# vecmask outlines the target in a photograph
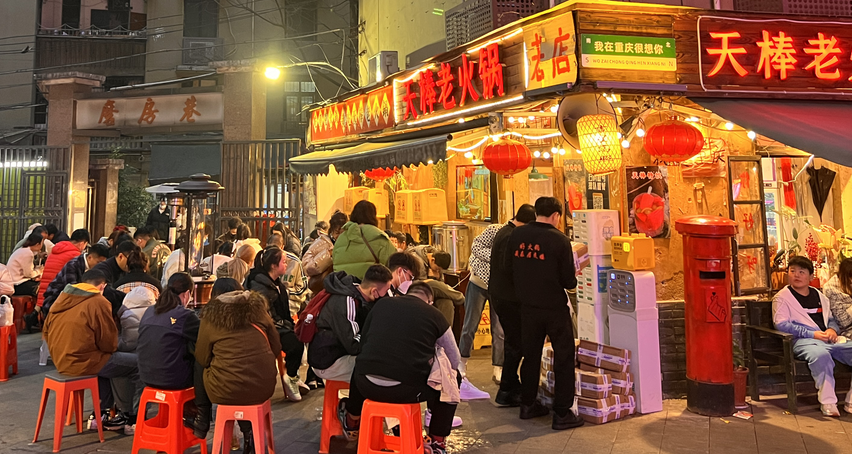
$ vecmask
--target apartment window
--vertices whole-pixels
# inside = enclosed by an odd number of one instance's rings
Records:
[[[299,81],[284,81],[285,97],[285,121],[289,122],[306,123],[308,118],[308,113],[305,107],[314,103],[315,86],[313,82]]]
[[[285,121],[291,122],[295,122],[299,121],[299,113],[300,109],[299,102],[299,96],[291,96],[285,96]]]
[[[290,93],[300,92],[300,82],[296,81],[285,81],[284,84],[284,91]]]
[[[81,0],[62,0],[62,28],[78,29],[80,28],[81,10]]]
[[[316,91],[316,88],[314,82],[301,82],[301,86],[300,87],[302,92],[312,93]]]
[[[184,0],[184,37],[202,37],[213,38],[218,37],[219,7],[216,0]]]

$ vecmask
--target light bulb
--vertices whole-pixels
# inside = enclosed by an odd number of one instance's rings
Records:
[[[543,155],[544,159],[550,159],[551,155],[552,154],[548,152],[544,152]]]
[[[623,148],[629,148],[630,146],[630,142],[626,139],[622,141],[621,144]]]
[[[541,155],[540,151],[536,150],[533,154],[535,158],[539,158]]]
[[[495,136],[491,136],[491,139],[495,142],[499,141],[501,136],[499,135],[493,135]]]
[[[698,117],[693,116],[686,119],[687,122],[698,122],[700,121]]]
[[[579,149],[575,149],[576,153],[578,154],[582,154],[582,151]]]
[[[556,147],[552,147],[551,149],[551,153],[556,154],[558,152],[558,148]]]
[[[526,118],[522,117],[520,117],[517,119],[519,123],[523,124],[526,123]]]
[[[530,116],[527,118],[531,121],[534,121],[535,120],[535,116]]]
[[[731,122],[726,122],[725,124],[725,128],[730,131],[731,130],[734,128],[734,124]]]
[[[618,139],[621,139],[623,136],[621,132],[618,132],[617,135]]]
[[[509,123],[513,123],[515,122],[515,118],[513,117],[509,117],[508,120]]]
[[[560,148],[558,151],[558,154],[562,156],[564,156],[566,154],[566,150],[564,148]]]
[[[636,135],[641,138],[645,136],[645,130],[641,128],[639,128],[638,130],[637,128]]]
[[[465,123],[466,120],[464,118],[460,118],[458,121],[458,123],[463,124],[461,123]]]
[[[555,114],[556,113],[558,112],[558,105],[553,105],[552,107],[551,105],[550,111]]]
[[[435,162],[431,159],[430,158],[427,162],[427,164],[431,165],[432,164]]]
[[[281,73],[280,69],[276,67],[270,66],[265,69],[265,75],[268,79],[275,80],[279,78]]]
[[[756,137],[756,133],[753,131],[748,131],[747,135],[749,139],[754,140]]]
[[[464,157],[468,159],[472,159],[474,155],[471,151],[469,151],[464,154]]]

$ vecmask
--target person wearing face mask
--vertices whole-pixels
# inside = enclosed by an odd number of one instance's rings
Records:
[[[151,209],[144,226],[157,231],[158,238],[165,240],[168,239],[170,223],[170,217],[166,199],[161,199],[158,205]]]
[[[393,277],[389,269],[382,265],[372,265],[367,271],[362,281],[343,272],[336,272],[325,278],[325,290],[331,295],[316,320],[317,331],[308,348],[308,362],[318,376],[323,379],[349,382],[354,367],[356,355],[360,352],[361,327],[373,303],[379,298],[387,294]]]
[[[407,252],[398,252],[391,255],[388,260],[388,267],[392,274],[392,278],[391,285],[386,294],[391,297],[406,293],[408,287],[414,279],[415,275],[415,270],[419,270],[420,264],[415,256]]]

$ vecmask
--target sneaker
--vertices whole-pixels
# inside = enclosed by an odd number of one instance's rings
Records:
[[[308,381],[306,384],[310,390],[314,390],[318,389],[317,383],[316,380],[310,380],[312,381]]]
[[[584,420],[576,415],[569,409],[565,416],[560,416],[554,412],[552,426],[552,430],[565,430],[578,427],[583,426]]]
[[[134,435],[135,433],[135,428],[136,424],[127,424],[124,429],[124,434],[130,436]]]
[[[431,411],[427,408],[425,412],[424,423],[424,427],[428,428],[430,424],[431,418]],[[463,419],[459,417],[454,415],[452,423],[452,428],[460,427],[463,423]]]
[[[498,386],[501,384],[502,372],[503,369],[502,366],[493,366],[493,370],[492,379]]]
[[[546,416],[550,413],[550,410],[537,401],[533,405],[529,405],[529,406],[521,404],[520,407],[520,419],[530,419],[539,417]]]
[[[498,406],[505,407],[516,407],[520,406],[521,402],[521,392],[512,392],[503,390],[499,390],[495,398],[495,402]]]
[[[840,417],[839,411],[836,404],[820,404],[821,413],[825,416],[836,417]]]
[[[447,454],[446,441],[439,442],[434,440],[428,435],[424,437],[424,454]]]
[[[303,394],[308,394],[311,390],[311,388],[306,384],[300,380],[298,380],[297,384],[300,394],[305,395]]]
[[[464,401],[480,399],[490,399],[490,394],[477,388],[469,382],[468,378],[463,378],[460,388],[460,399]]]
[[[286,377],[284,380],[284,388],[285,394],[287,399],[293,402],[298,402],[302,399],[299,386],[300,381],[298,377]]]
[[[99,422],[96,419],[93,412],[88,419],[87,426],[89,430],[97,430]],[[101,410],[101,424],[105,423],[109,419],[109,415],[110,411],[108,410]]]
[[[349,441],[355,441],[358,439],[359,431],[358,429],[353,429],[347,425],[346,411],[345,409],[348,398],[344,398],[339,400],[337,411],[337,415],[340,423],[343,430],[343,436]]]
[[[114,417],[103,422],[103,430],[114,431],[120,431],[124,430],[129,423],[128,418],[122,412],[118,412],[115,417]]]

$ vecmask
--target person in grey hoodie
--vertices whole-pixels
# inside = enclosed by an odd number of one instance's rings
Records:
[[[120,321],[121,329],[119,336],[118,351],[135,353],[138,341],[138,334],[140,322],[146,310],[150,307],[156,304],[156,297],[152,290],[146,287],[135,287],[126,295],[121,306],[118,311],[117,315]]]

